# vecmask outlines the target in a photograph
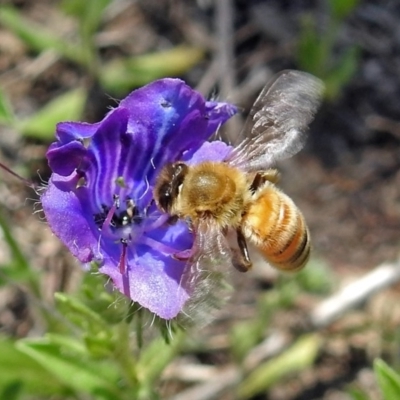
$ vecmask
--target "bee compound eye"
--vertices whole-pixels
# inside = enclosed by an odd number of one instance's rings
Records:
[[[174,182],[174,186],[175,186],[179,187],[183,182],[184,178],[187,173],[188,169],[188,167],[185,163],[179,162],[174,164],[173,163],[172,169],[173,167],[172,181]]]
[[[169,213],[172,205],[172,198],[171,193],[172,189],[170,181],[161,185],[157,194],[158,200],[158,204],[162,211]]]
[[[183,182],[185,176],[186,176],[188,169],[187,165],[181,162],[178,162],[173,164],[169,164],[164,167],[159,176],[154,195],[158,206],[163,212],[167,213],[171,213],[171,210],[175,201],[179,195],[179,189]]]

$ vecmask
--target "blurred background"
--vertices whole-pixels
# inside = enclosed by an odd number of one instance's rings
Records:
[[[400,285],[399,246],[400,224],[400,3],[394,0],[235,0],[34,0],[0,0],[0,161],[39,185],[46,182],[50,173],[44,155],[54,138],[55,123],[64,120],[100,121],[109,108],[135,88],[165,76],[180,77],[208,97],[238,104],[243,114],[231,121],[221,135],[233,141],[259,91],[273,74],[287,68],[305,70],[321,78],[327,87],[323,106],[312,124],[306,150],[279,165],[282,175],[281,185],[304,213],[313,238],[313,257],[306,270],[295,276],[283,276],[258,263],[245,277],[233,271],[234,294],[215,322],[200,330],[173,331],[173,327],[153,322],[115,292],[105,290],[102,276],[83,274],[79,265],[52,235],[41,214],[36,193],[5,172],[0,172],[0,400],[27,399],[206,399],[331,400],[400,399],[400,379],[395,371],[400,365]]]

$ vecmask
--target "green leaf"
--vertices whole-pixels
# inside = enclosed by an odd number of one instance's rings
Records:
[[[21,381],[17,380],[8,384],[1,390],[0,395],[0,400],[17,400],[22,397],[21,396],[23,391],[23,384]]]
[[[178,76],[184,73],[198,63],[204,56],[203,50],[198,48],[186,46],[179,46],[169,50],[122,60],[122,59],[115,60],[110,62],[104,66],[100,73],[100,79],[104,87],[109,91],[113,93],[124,93],[135,87],[141,86],[153,80],[167,76]]]
[[[84,89],[80,88],[78,89],[74,89],[54,99],[47,104],[35,114],[26,120],[23,121],[17,126],[21,131],[24,136],[39,139],[46,141],[51,141],[54,137],[55,128],[57,123],[61,121],[78,120],[82,115],[86,99],[86,93]]]
[[[82,356],[80,351],[74,352],[71,347],[67,348],[57,343],[51,341],[50,338],[41,338],[37,339],[26,339],[22,340],[17,343],[17,348],[22,352],[29,356],[55,377],[58,381],[76,391],[86,393],[101,393],[104,398],[111,399],[119,398],[117,388],[118,375],[113,365],[109,363],[105,364],[98,361],[88,359]]]
[[[374,363],[374,369],[378,382],[380,388],[382,392],[384,400],[400,399],[400,375],[394,370],[390,367],[381,359],[377,359]]]
[[[61,6],[64,12],[77,18],[81,21],[82,27],[86,34],[92,34],[96,32],[101,21],[102,16],[105,8],[109,5],[111,0],[63,0]]]
[[[359,58],[360,50],[355,47],[350,47],[340,59],[336,66],[331,70],[330,70],[325,79],[326,90],[325,91],[326,98],[329,100],[333,100],[337,98],[345,85],[350,81],[356,72],[359,65]]]
[[[262,364],[249,374],[240,385],[238,391],[238,399],[247,399],[252,397],[261,392],[266,390],[274,384],[288,375],[298,371],[301,371],[313,364],[316,358],[321,342],[319,336],[315,335],[306,335],[302,337],[286,351],[280,355]]]
[[[257,318],[253,320],[235,324],[232,329],[230,335],[231,345],[232,351],[234,355],[237,360],[242,360],[247,353],[255,346],[260,339],[263,332],[265,328],[265,319],[261,318],[259,319]]]
[[[365,392],[358,388],[354,388],[352,387],[346,390],[353,400],[370,400],[370,398]]]
[[[85,59],[84,63],[88,68],[89,71],[92,75],[97,76],[97,52],[94,37],[102,18],[104,10],[111,0],[64,0],[62,4],[64,11],[78,19],[79,23],[80,42],[82,49],[82,55]]]
[[[10,104],[6,96],[0,87],[0,124],[10,125],[14,120],[14,115]]]
[[[349,15],[357,6],[359,2],[359,0],[329,0],[330,5],[332,12],[333,17],[337,20],[341,21]]]
[[[324,260],[312,257],[305,268],[293,277],[290,278],[295,280],[300,286],[302,290],[313,293],[320,294],[325,294],[330,292],[332,286],[334,281],[334,277],[330,269],[327,264]]]
[[[6,219],[3,216],[0,209],[0,228],[3,233],[3,238],[10,250],[12,255],[12,263],[4,267],[1,271],[3,277],[7,280],[14,280],[23,281],[29,284],[29,286],[33,293],[39,297],[40,290],[39,287],[39,275],[31,269],[30,265],[21,250],[11,231]]]
[[[87,329],[98,330],[108,329],[108,325],[101,315],[97,313],[90,308],[81,301],[75,297],[68,295],[64,293],[55,293],[55,298],[59,306],[58,308],[60,312],[73,322],[79,326],[81,326]]]
[[[325,57],[323,46],[321,42],[323,38],[318,33],[316,29],[315,21],[312,15],[304,15],[301,21],[301,29],[297,49],[297,56],[299,67],[313,74],[321,76],[324,67]]]
[[[12,399],[12,395],[17,396],[20,390],[31,395],[48,395],[57,396],[57,394],[67,394],[67,387],[58,381],[54,380],[52,375],[37,362],[22,352],[19,351],[11,340],[0,337],[0,392],[1,394],[0,399],[8,400]]]
[[[158,338],[148,345],[142,352],[136,367],[139,377],[139,379],[145,387],[152,387],[154,383],[160,376],[165,367],[169,364],[177,353],[183,340],[184,333],[181,331],[176,333],[171,344],[165,343],[164,339]]]
[[[0,6],[0,23],[15,34],[25,42],[27,46],[33,50],[39,52],[47,50],[54,50],[59,54],[71,60],[85,65],[85,58],[82,49],[76,44],[70,43],[64,39],[57,36],[57,33],[49,31],[40,25],[33,22],[26,18],[22,17],[18,10],[8,6]]]
[[[47,341],[59,347],[73,352],[76,354],[80,354],[83,356],[88,356],[88,352],[86,348],[82,343],[82,342],[78,340],[74,337],[70,335],[65,335],[52,333],[48,333],[46,336]]]

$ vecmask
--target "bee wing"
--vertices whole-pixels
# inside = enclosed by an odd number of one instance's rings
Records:
[[[226,238],[222,231],[214,221],[205,220],[201,220],[196,228],[195,234],[194,251],[193,255],[188,262],[182,278],[182,285],[188,289],[190,293],[190,298],[185,305],[183,312],[183,318],[188,324],[205,325],[215,317],[215,312],[220,309],[230,296],[231,289],[226,279],[232,269],[232,256],[230,248]]]
[[[267,169],[278,160],[292,156],[300,150],[304,145],[307,127],[312,120],[321,101],[324,86],[321,80],[307,73],[293,70],[286,70],[275,76],[263,89],[252,107],[243,132],[244,139],[232,152],[226,161],[233,166],[249,172]]]

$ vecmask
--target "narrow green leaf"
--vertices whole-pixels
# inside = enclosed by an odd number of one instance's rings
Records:
[[[20,399],[23,391],[23,384],[24,383],[19,380],[14,381],[8,384],[3,388],[0,388],[1,392],[0,393],[0,400],[16,400]]]
[[[249,350],[255,346],[260,339],[261,335],[264,330],[265,324],[265,319],[260,319],[264,322],[261,324],[257,318],[253,320],[235,324],[231,331],[230,336],[232,351],[234,355],[237,360],[242,360]]]
[[[12,256],[15,261],[15,265],[20,269],[24,270],[29,269],[29,264],[22,252],[17,242],[14,238],[5,218],[4,219],[1,212],[0,215],[0,228],[2,229],[5,241],[8,245],[12,253]]]
[[[110,62],[104,66],[100,73],[100,79],[104,87],[109,91],[113,93],[123,93],[135,87],[141,86],[155,79],[167,76],[179,76],[194,66],[204,57],[204,53],[202,49],[186,46],[179,46],[169,50],[122,60],[121,59]]]
[[[64,12],[77,18],[81,21],[82,27],[86,34],[92,34],[96,32],[101,21],[102,16],[105,8],[109,5],[111,0],[63,0],[61,6]]]
[[[116,371],[110,363],[106,364],[92,360],[84,358],[80,352],[76,353],[71,350],[50,342],[48,338],[40,338],[38,339],[26,339],[22,340],[17,343],[17,348],[22,352],[29,356],[54,376],[60,382],[74,390],[85,393],[96,393],[100,392],[106,394],[107,398],[118,398],[117,387],[118,376]]]
[[[31,395],[50,395],[55,396],[58,394],[66,394],[67,390],[66,386],[53,379],[53,375],[51,374],[38,363],[27,355],[19,351],[11,340],[0,337],[0,390],[4,400],[9,400],[13,397],[6,397],[4,394],[13,392],[17,395],[19,388],[25,393]]]
[[[301,290],[307,291],[312,293],[323,294],[329,293],[333,285],[334,281],[334,277],[331,271],[331,269],[324,260],[314,257],[313,256],[308,263],[306,268],[299,272],[295,277],[290,277],[295,279],[300,286]]]
[[[140,382],[147,387],[151,387],[160,376],[165,367],[170,363],[176,354],[183,340],[184,333],[182,331],[175,334],[171,344],[168,344],[161,338],[155,340],[142,351],[141,355],[136,367]]]
[[[14,280],[24,281],[29,284],[30,288],[35,295],[39,296],[40,291],[39,286],[39,275],[31,269],[29,263],[22,252],[18,243],[14,238],[12,233],[6,220],[3,216],[0,209],[0,228],[3,233],[3,237],[9,248],[12,254],[12,263],[3,270],[1,270],[2,276],[6,277],[7,279]]]
[[[345,85],[350,81],[356,72],[359,65],[359,56],[360,52],[358,48],[354,46],[348,49],[340,59],[337,64],[329,73],[326,77],[325,81],[326,89],[325,93],[328,100],[333,100],[337,98]]]
[[[10,104],[6,96],[0,87],[0,124],[4,124],[6,125],[11,124],[14,120],[14,115]]]
[[[365,392],[358,388],[354,388],[352,387],[346,390],[353,400],[370,400],[370,398]]]
[[[82,50],[79,46],[79,44],[70,43],[64,39],[57,36],[57,33],[51,32],[39,25],[24,17],[15,8],[8,6],[0,6],[0,23],[5,27],[14,33],[20,38],[32,49],[38,52],[51,49],[71,60],[85,65],[85,59]]]
[[[18,125],[23,135],[47,141],[51,141],[54,137],[55,127],[58,122],[69,120],[77,120],[81,118],[86,100],[86,93],[84,89],[81,88],[70,91],[54,99],[47,104],[35,114],[29,118],[23,121]]]
[[[70,350],[76,354],[81,354],[82,356],[86,356],[89,354],[86,348],[82,343],[82,342],[78,340],[74,337],[70,335],[66,335],[51,333],[46,334],[46,338],[48,342],[61,348]]]
[[[316,75],[321,75],[324,61],[322,51],[321,36],[316,29],[315,21],[312,15],[305,14],[301,21],[301,28],[300,35],[297,46],[297,56],[299,67],[304,70]]]
[[[359,2],[359,0],[329,0],[330,5],[332,12],[333,17],[338,20],[341,21],[349,15],[357,6]]]
[[[381,359],[377,359],[374,363],[374,369],[376,377],[377,377],[378,383],[383,395],[383,398],[386,400],[400,399],[400,376],[395,370],[390,367]]]
[[[300,371],[310,366],[314,363],[316,357],[321,343],[320,338],[316,334],[311,335],[306,335],[302,337],[286,351],[277,357],[262,364],[249,374],[240,385],[238,391],[238,399],[248,399],[261,392],[266,390],[271,386],[286,376],[295,372]]]
[[[55,298],[59,304],[59,308],[60,312],[72,321],[80,326],[96,328],[97,330],[102,329],[107,329],[108,326],[105,320],[97,313],[91,309],[78,299],[64,293],[55,293]]]

